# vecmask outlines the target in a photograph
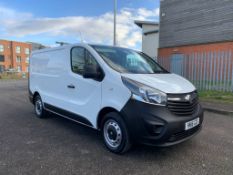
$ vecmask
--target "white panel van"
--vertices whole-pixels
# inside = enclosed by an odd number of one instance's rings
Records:
[[[190,138],[196,134],[201,130],[203,119],[203,111],[198,101],[198,96],[196,88],[187,80],[164,69],[152,59],[143,53],[129,49],[117,47],[99,45],[75,44],[54,48],[44,49],[33,52],[30,59],[29,94],[30,99],[34,106],[36,116],[40,118],[46,117],[48,113],[52,113],[98,130],[102,132],[103,139],[106,146],[109,150],[115,153],[124,153],[135,143],[139,143],[157,146],[168,146],[180,143]]]

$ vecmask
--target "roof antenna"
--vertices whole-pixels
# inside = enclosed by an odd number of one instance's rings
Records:
[[[67,45],[70,43],[64,42],[56,41],[56,44],[59,44],[60,46]]]
[[[79,31],[79,32],[81,43],[85,43],[84,42],[83,36],[81,31]]]

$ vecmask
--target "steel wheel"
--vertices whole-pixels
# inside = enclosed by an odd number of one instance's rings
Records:
[[[101,130],[104,143],[108,150],[109,150],[114,153],[121,154],[126,152],[130,149],[131,145],[131,143],[129,133],[125,123],[120,114],[116,112],[110,112],[104,116],[101,126]]]
[[[39,99],[37,99],[37,101],[35,103],[35,109],[36,115],[41,116],[43,108],[42,103],[43,102]]]
[[[47,117],[47,113],[44,109],[43,107],[43,103],[41,98],[38,94],[35,98],[34,103],[34,107],[35,113],[38,118],[46,118]]]
[[[108,145],[112,147],[112,148],[116,148],[120,146],[122,141],[122,132],[120,127],[118,123],[114,120],[111,119],[106,122],[105,121],[104,128],[104,137]]]

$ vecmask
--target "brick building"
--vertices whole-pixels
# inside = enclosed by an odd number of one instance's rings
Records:
[[[21,42],[2,40],[0,40],[0,72],[2,72],[6,70],[14,70],[18,72],[28,72],[29,60],[29,56],[32,48],[31,44]]]
[[[233,0],[160,0],[160,24],[159,47],[158,62],[171,72],[178,74],[188,79],[200,90],[212,90],[233,92],[233,9]]]
[[[185,56],[193,53],[212,52],[220,51],[233,50],[233,1],[213,0],[209,1],[203,0],[161,0],[160,9],[160,26],[159,57],[170,57],[170,58],[179,56],[181,58]]]

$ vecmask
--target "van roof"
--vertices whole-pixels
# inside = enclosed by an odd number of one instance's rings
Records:
[[[69,44],[61,46],[49,48],[46,48],[38,50],[33,51],[32,54],[39,53],[41,53],[51,51],[61,50],[75,46],[86,46],[90,44],[82,43],[77,43],[75,44]]]
[[[46,48],[38,50],[32,52],[32,54],[39,53],[47,52],[51,51],[62,50],[68,48],[70,48],[76,46],[101,46],[112,47],[119,48],[123,48],[125,47],[116,46],[108,45],[100,44],[96,44],[80,43],[76,43],[74,44],[69,44],[61,46],[49,48]]]

